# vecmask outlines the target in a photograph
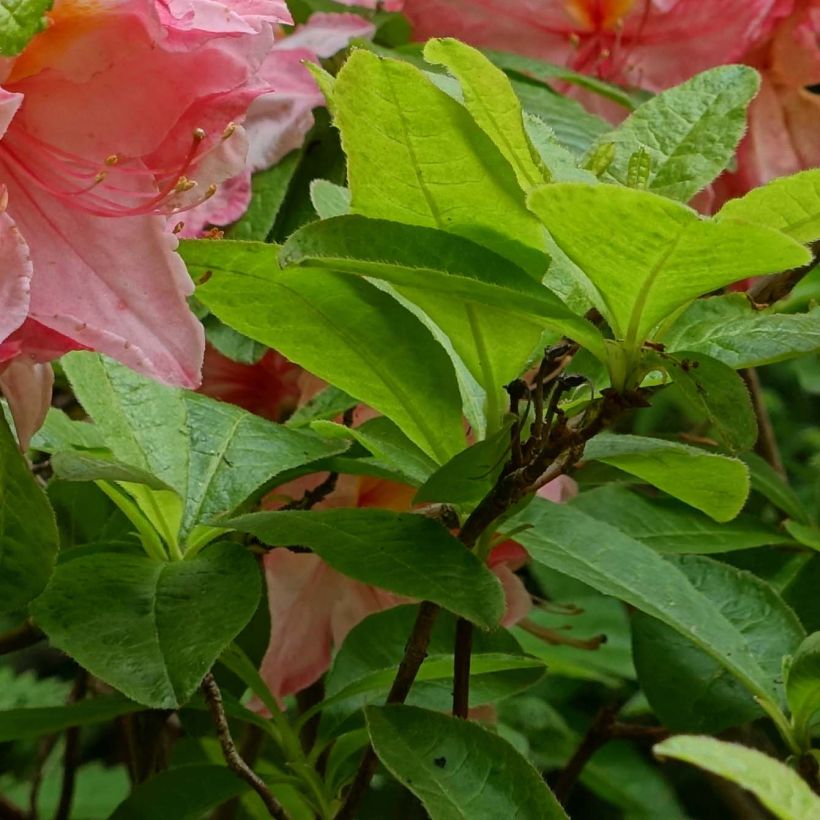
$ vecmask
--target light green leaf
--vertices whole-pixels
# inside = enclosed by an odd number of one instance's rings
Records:
[[[820,529],[816,525],[810,526],[793,521],[788,520],[784,522],[784,529],[799,543],[812,549],[820,551]]]
[[[343,415],[345,411],[355,407],[358,401],[338,388],[328,386],[323,389],[312,398],[295,410],[285,423],[289,426],[299,428],[307,426],[318,420],[329,420]]]
[[[750,485],[748,469],[742,461],[706,451],[676,442],[628,435],[601,433],[587,444],[584,455],[587,459],[601,461],[636,476],[705,513],[718,522],[729,521],[740,512],[748,496]]]
[[[514,817],[518,820],[565,820],[566,814],[538,772],[506,741],[477,724],[410,706],[394,705],[383,707],[367,707],[366,712],[368,730],[376,753],[388,769],[421,800],[433,820],[496,820],[500,817]]]
[[[805,639],[796,650],[787,668],[786,687],[786,694],[793,723],[799,736],[808,748],[811,730],[817,723],[820,710],[820,632],[814,632]]]
[[[190,270],[215,274],[197,290],[198,298],[229,325],[275,349],[303,367],[391,418],[413,442],[441,463],[463,448],[464,437],[461,425],[461,401],[452,365],[447,355],[419,321],[387,295],[361,279],[315,270],[277,270],[278,247],[252,243],[229,243],[224,241],[184,243],[183,253]]]
[[[648,153],[650,162],[648,188],[664,196],[687,202],[727,167],[746,128],[746,108],[759,89],[760,81],[756,70],[740,65],[728,65],[715,68],[697,75],[680,85],[660,93],[643,104],[615,130],[602,136],[596,144],[613,143],[616,147],[615,157],[607,173],[608,178],[626,185],[630,158],[642,149]]]
[[[716,733],[762,716],[761,708],[721,664],[669,626],[638,612],[632,620],[633,654],[641,687],[659,720],[672,731],[700,731]],[[777,704],[785,705],[782,677],[782,659],[794,651],[806,635],[795,614],[768,584],[749,573],[707,558],[691,556],[674,560],[675,565],[684,572],[694,588],[711,601],[721,614],[743,637],[750,654],[754,657],[767,679],[769,689],[777,693]]]
[[[20,452],[2,413],[0,413],[0,612],[10,612],[22,609],[43,590],[52,572],[59,547],[59,538],[54,514],[45,493],[31,472],[27,461]]]
[[[110,456],[92,454],[87,451],[66,450],[55,453],[51,460],[52,467],[57,478],[69,481],[91,481],[102,480],[138,483],[156,490],[172,490],[169,486],[149,472],[114,460]]]
[[[758,436],[757,420],[746,383],[729,366],[704,354],[677,350],[674,355],[649,353],[644,359],[649,363],[654,363],[665,370],[674,380],[674,386],[692,408],[701,412],[710,423],[718,439],[731,451],[749,450],[754,446]]]
[[[775,179],[767,184],[754,189],[742,197],[728,200],[717,214],[717,218],[737,219],[778,229],[799,242],[806,243],[820,239],[820,169],[811,169],[789,176]]]
[[[526,209],[523,194],[507,161],[462,105],[437,88],[416,68],[401,61],[382,59],[363,49],[353,53],[339,73],[334,88],[335,121],[340,130],[347,161],[353,213],[444,230],[466,237],[516,262],[538,279],[546,268],[542,228]]]
[[[43,30],[47,24],[46,13],[52,8],[53,0],[4,0],[0,5],[0,57],[12,57],[20,53],[34,36]]]
[[[777,692],[751,652],[744,637],[711,600],[697,590],[682,571],[651,549],[609,525],[597,520],[568,505],[553,504],[536,498],[523,514],[512,520],[511,525],[530,524],[530,528],[518,532],[515,537],[529,552],[533,559],[625,602],[670,626],[716,660],[741,682],[748,691],[771,706],[777,702]]]
[[[231,239],[265,241],[272,232],[277,216],[284,202],[290,185],[298,169],[303,155],[303,151],[299,150],[290,153],[273,166],[254,174],[251,183],[251,199],[248,209],[241,218],[226,229],[225,234]]]
[[[93,674],[138,702],[154,708],[176,708],[191,696],[214,661],[250,619],[256,609],[262,585],[256,563],[247,551],[232,542],[209,546],[191,560],[164,563],[139,555],[99,553],[60,564],[44,593],[31,605],[35,622],[45,631],[53,645],[65,651]]]
[[[349,189],[323,179],[315,179],[310,184],[310,197],[317,214],[322,219],[327,219],[348,214],[350,210],[351,196]]]
[[[370,508],[265,512],[246,515],[221,523],[243,532],[249,532],[266,544],[273,546],[308,546],[336,570],[359,581],[403,595],[432,601],[486,628],[496,626],[504,611],[504,597],[497,579],[483,563],[438,523],[422,515]]]
[[[62,359],[63,366],[82,405],[94,419],[116,461],[156,477],[162,484],[175,490],[184,502],[180,534],[183,541],[195,525],[230,512],[272,477],[287,470],[341,452],[345,445],[325,441],[314,434],[277,425],[229,404],[212,400],[199,394],[168,388],[98,355],[83,352],[70,354]],[[91,476],[136,482],[140,478],[112,474]],[[71,456],[76,467],[81,460],[79,456]]]
[[[529,206],[541,218],[559,247],[590,281],[594,291],[589,293],[619,339],[625,339],[633,348],[647,338],[658,323],[692,299],[741,279],[784,270],[807,263],[811,256],[804,247],[771,228],[743,223],[702,219],[694,210],[649,192],[608,185],[588,185],[573,183],[556,183],[534,190],[529,197]]]
[[[513,168],[520,186],[525,190],[551,180],[549,171],[544,167],[525,130],[521,106],[506,75],[479,51],[455,39],[430,39],[424,47],[424,57],[429,62],[444,66],[458,80],[463,92],[465,106],[481,129],[487,134]]]
[[[675,736],[654,746],[653,751],[658,757],[679,759],[732,781],[753,794],[780,820],[818,820],[820,816],[820,800],[798,774],[779,761],[749,747],[704,736]]]
[[[742,513],[731,521],[719,524],[691,508],[671,499],[651,499],[615,484],[609,484],[581,494],[570,503],[592,517],[610,524],[626,534],[664,554],[716,554],[758,547],[793,543],[791,537],[786,533]]]

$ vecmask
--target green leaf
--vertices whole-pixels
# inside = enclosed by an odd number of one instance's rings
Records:
[[[653,751],[658,757],[679,759],[730,780],[755,795],[765,807],[781,820],[818,820],[820,816],[820,800],[798,774],[780,762],[755,749],[709,737],[695,736],[675,736],[654,746]]]
[[[368,730],[376,753],[391,773],[420,799],[433,820],[496,820],[500,817],[510,816],[522,820],[560,820],[567,816],[540,775],[509,743],[474,723],[409,706],[394,705],[383,707],[369,707],[366,711]]]
[[[761,494],[773,504],[791,518],[803,524],[809,524],[809,517],[798,496],[780,473],[775,470],[762,458],[754,453],[745,453],[742,458],[749,468],[750,472],[752,490]]]
[[[463,106],[432,84],[418,69],[404,62],[382,59],[367,51],[361,49],[353,53],[339,73],[334,88],[335,121],[340,130],[347,161],[353,213],[444,230],[468,238],[516,262],[538,279],[547,267],[541,227],[525,207],[524,198],[511,167]]]
[[[677,633],[673,628],[639,612],[632,620],[634,660],[641,686],[659,720],[672,731],[701,731],[716,733],[761,716],[761,708],[720,663]],[[768,584],[749,573],[710,559],[691,556],[674,561],[694,587],[709,600],[743,637],[749,652],[755,659],[768,680],[768,688],[777,693],[777,703],[785,705],[782,677],[782,660],[797,648],[805,634],[795,614]]]
[[[439,502],[455,504],[476,504],[491,490],[505,463],[510,445],[510,431],[513,421],[513,417],[507,417],[500,430],[486,439],[480,441],[458,454],[429,477],[419,489],[414,499],[414,503]]]
[[[284,265],[300,265],[377,278],[388,282],[419,307],[449,336],[456,351],[485,390],[494,391],[518,375],[539,341],[545,325],[576,340],[599,358],[605,358],[601,334],[588,321],[570,311],[553,293],[532,280],[522,269],[478,244],[439,230],[353,215],[310,224],[292,236],[282,249],[281,260]]]
[[[256,609],[261,589],[259,570],[250,554],[236,544],[224,543],[208,547],[191,560],[166,563],[135,555],[102,553],[81,558],[59,565],[47,589],[31,607],[35,621],[45,631],[53,645],[65,651],[96,676],[137,701],[154,708],[176,708],[193,694],[212,663],[247,623]]]
[[[506,75],[479,51],[455,39],[430,39],[424,47],[424,57],[428,62],[444,66],[458,80],[463,92],[465,106],[481,129],[487,134],[513,168],[520,186],[526,190],[550,180],[549,171],[544,167],[525,130],[521,106]]]
[[[624,338],[633,348],[647,338],[658,323],[692,299],[741,279],[785,270],[807,263],[811,256],[805,248],[774,229],[745,223],[702,219],[693,209],[646,191],[607,185],[587,185],[575,183],[554,183],[531,192],[528,205],[541,218],[559,247],[590,281],[594,291],[589,294],[619,340]]]
[[[517,533],[516,538],[530,553],[534,560],[587,584],[602,593],[616,597],[671,627],[716,660],[739,680],[749,692],[771,705],[777,702],[777,692],[772,688],[771,681],[752,654],[744,637],[711,600],[697,590],[681,570],[651,549],[609,525],[597,520],[570,506],[553,504],[536,498],[523,514],[510,523],[532,525]]]
[[[786,685],[786,695],[793,722],[799,737],[803,738],[807,748],[811,730],[817,723],[820,710],[820,632],[814,632],[805,639],[796,650],[787,668]]]
[[[143,708],[137,703],[119,695],[110,695],[58,706],[46,706],[0,710],[0,742],[4,743],[15,740],[35,739],[44,735],[57,734],[71,727],[78,726],[86,726],[107,723],[118,717],[138,711]]]
[[[207,315],[203,321],[207,340],[214,348],[224,356],[241,364],[252,365],[258,363],[268,350],[265,346],[237,332],[220,321],[214,315]]]
[[[318,216],[323,220],[348,214],[350,210],[351,196],[349,189],[323,179],[315,179],[310,184],[310,197]]]
[[[760,366],[786,360],[802,354],[820,350],[820,306],[806,313],[790,314],[777,313],[770,309],[761,311],[754,308],[744,294],[734,293],[695,301],[677,319],[662,339],[671,353],[680,350],[704,353],[735,369]]]
[[[54,514],[43,490],[31,472],[4,418],[0,412],[0,612],[9,612],[22,609],[43,590],[52,572],[59,547],[59,538]]]
[[[432,601],[486,628],[496,626],[504,611],[504,597],[497,579],[478,558],[438,523],[422,515],[377,509],[355,508],[302,511],[263,512],[242,516],[223,523],[242,532],[249,532],[270,546],[308,546],[336,570],[359,581],[403,595]]]
[[[350,428],[327,421],[316,421],[311,427],[322,435],[339,438],[352,438],[368,450],[383,464],[402,477],[406,483],[416,486],[423,483],[436,470],[437,464],[407,439],[394,423],[383,416],[370,420],[355,428]]]
[[[610,524],[631,537],[664,554],[718,554],[764,546],[790,544],[792,540],[789,535],[750,516],[741,514],[729,522],[720,524],[687,506],[670,499],[651,499],[613,483],[581,494],[570,503],[592,517]]]
[[[785,529],[797,542],[812,549],[820,551],[820,529],[816,526],[809,526],[790,520],[786,520],[783,525]]]
[[[646,360],[656,363],[668,372],[673,379],[675,387],[690,406],[702,412],[711,424],[718,439],[729,449],[735,451],[749,450],[756,444],[758,432],[757,422],[748,389],[742,379],[726,364],[705,354],[686,351],[676,351],[674,355],[665,354],[646,356]]]
[[[12,57],[22,52],[31,39],[45,28],[47,23],[46,14],[52,7],[54,0],[4,0],[0,5],[0,57]]]
[[[197,290],[198,298],[230,326],[280,351],[283,355],[391,418],[413,442],[441,463],[463,448],[464,437],[461,422],[461,401],[452,365],[447,355],[418,320],[387,295],[363,280],[317,270],[277,270],[278,248],[269,245],[220,242],[191,242],[183,244],[183,256],[193,272],[211,271],[214,275]]]
[[[811,169],[789,176],[775,179],[763,186],[757,187],[742,197],[728,200],[717,214],[717,218],[737,219],[774,228],[802,243],[812,242],[820,238],[820,169]]]
[[[728,65],[715,68],[697,75],[679,86],[664,91],[643,104],[615,130],[602,136],[596,144],[615,143],[616,155],[607,172],[607,177],[626,185],[630,158],[642,149],[648,153],[650,161],[649,189],[669,198],[687,201],[712,181],[729,163],[746,128],[746,108],[759,89],[760,81],[756,70],[740,65]]]
[[[198,820],[211,810],[231,799],[247,792],[250,787],[230,770],[222,766],[203,764],[194,764],[175,767],[158,773],[148,780],[136,786],[126,800],[119,805],[111,816],[109,820],[143,820],[148,817],[164,817],[176,820]]]
[[[248,209],[241,218],[226,229],[225,234],[229,239],[266,241],[272,231],[278,214],[284,202],[290,185],[302,160],[303,152],[299,150],[290,153],[274,165],[253,175],[251,185],[251,199]]]
[[[92,481],[101,480],[138,483],[156,490],[171,490],[169,486],[149,472],[114,460],[108,455],[93,455],[85,451],[66,450],[55,453],[51,460],[52,467],[57,478],[68,481]]]
[[[314,434],[277,425],[229,404],[212,400],[202,395],[166,387],[98,355],[83,352],[71,354],[62,359],[63,366],[82,405],[92,417],[117,461],[154,476],[165,486],[173,488],[185,503],[180,531],[183,540],[195,525],[232,511],[263,484],[279,473],[341,452],[345,446],[323,440]],[[133,481],[139,479],[112,475],[108,477]]]
[[[601,433],[587,444],[584,454],[585,459],[601,461],[636,476],[705,513],[715,520],[721,522],[731,520],[740,512],[748,496],[750,483],[748,469],[742,461],[675,442],[629,435]]]
[[[418,612],[418,606],[404,605],[371,615],[355,627],[345,638],[326,680],[326,700],[315,708],[322,711],[322,733],[330,737],[339,724],[364,705],[384,698],[392,683]],[[490,631],[476,630],[474,634],[471,670],[470,703],[474,707],[499,701],[528,688],[543,678],[545,670],[542,660],[525,655],[516,639],[503,627]],[[424,662],[408,699],[409,703],[431,709],[448,710],[452,702],[453,652],[456,618],[443,611],[436,620]]]
[[[340,389],[329,385],[323,389],[311,399],[295,410],[286,422],[287,426],[299,428],[307,426],[316,420],[329,420],[342,415],[346,411],[356,406],[357,401]]]

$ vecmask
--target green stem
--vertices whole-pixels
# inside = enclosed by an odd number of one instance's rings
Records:
[[[169,557],[157,532],[137,506],[126,494],[107,481],[99,480],[94,482],[126,516],[137,529],[139,533],[141,542],[146,552],[150,557],[163,562],[167,562]]]

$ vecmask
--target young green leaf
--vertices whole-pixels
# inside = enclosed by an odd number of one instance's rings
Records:
[[[754,446],[758,436],[757,422],[748,389],[742,379],[727,365],[704,354],[677,350],[674,355],[649,353],[644,360],[657,364],[674,379],[674,388],[680,392],[689,405],[703,413],[710,423],[718,439],[731,451],[749,450]]]
[[[43,30],[47,25],[46,13],[52,8],[53,0],[4,0],[0,5],[0,57],[11,57],[20,53],[34,36]]]
[[[820,820],[820,800],[798,774],[779,761],[749,747],[704,736],[675,736],[654,746],[653,751],[659,757],[681,760],[730,780],[753,794],[780,820]]]
[[[522,820],[566,820],[566,814],[542,778],[529,762],[505,740],[474,723],[410,706],[392,705],[384,707],[367,707],[366,712],[368,730],[376,753],[387,768],[422,801],[432,820],[496,820],[500,817],[510,816]]]
[[[775,709],[778,695],[769,676],[762,670],[741,633],[709,598],[697,590],[682,571],[653,550],[605,523],[596,520],[570,505],[553,504],[536,498],[522,514],[510,522],[510,526],[528,524],[532,526],[517,533],[515,538],[527,548],[534,560],[591,586],[604,594],[614,596],[670,626],[720,663],[750,692]]]
[[[794,543],[789,534],[742,513],[731,521],[719,524],[688,506],[671,499],[652,499],[615,484],[607,484],[601,487],[582,493],[570,503],[592,517],[612,525],[624,533],[663,554],[716,554],[758,547]]]
[[[323,179],[314,179],[310,185],[310,197],[317,214],[322,220],[345,215],[350,212],[351,196],[349,189]]]
[[[811,169],[789,176],[775,179],[767,184],[754,189],[742,197],[728,200],[717,214],[717,219],[737,219],[774,228],[802,243],[812,242],[820,238],[820,169]]]
[[[0,612],[11,612],[22,609],[43,590],[52,572],[59,547],[59,538],[54,514],[45,493],[33,475],[25,458],[20,452],[2,413],[0,413],[0,533]]]
[[[608,177],[622,184],[627,184],[630,160],[641,149],[648,154],[650,170],[647,179],[648,189],[661,195],[687,202],[727,167],[746,128],[746,108],[758,90],[760,82],[756,70],[740,65],[728,65],[715,68],[697,75],[680,85],[662,92],[642,105],[613,131],[602,136],[591,150],[601,143],[613,143],[616,148],[615,157],[607,172]]]
[[[696,300],[679,316],[662,338],[669,352],[681,350],[704,353],[736,369],[766,365],[786,360],[803,354],[820,350],[820,306],[805,313],[787,314],[755,309],[744,294],[734,293],[728,295]]]
[[[371,508],[283,511],[254,513],[219,523],[254,535],[264,543],[273,546],[308,546],[336,570],[359,581],[403,595],[432,601],[486,628],[495,627],[504,612],[504,597],[496,578],[479,559],[438,523],[422,515]]]
[[[811,256],[803,246],[774,229],[745,223],[702,219],[690,208],[645,191],[606,185],[555,183],[531,192],[528,205],[543,221],[558,246],[578,266],[597,291],[596,306],[606,318],[617,339],[624,339],[634,348],[650,336],[654,327],[674,311],[699,296],[743,278],[781,271],[807,263]]]
[[[261,590],[261,578],[255,562],[248,552],[234,543],[221,543],[206,548],[190,560],[163,563],[140,555],[101,553],[78,558],[59,565],[44,593],[32,604],[32,615],[54,646],[61,649],[96,676],[138,702],[153,708],[176,708],[192,695],[217,657],[249,621],[257,607]]]
[[[805,639],[796,650],[787,668],[786,685],[786,695],[793,723],[799,736],[808,747],[811,731],[818,721],[820,709],[820,632],[814,632]]]
[[[335,121],[340,130],[347,160],[353,213],[440,229],[466,237],[516,262],[538,279],[546,268],[542,228],[525,207],[523,193],[508,162],[463,106],[435,86],[416,67],[393,59],[382,59],[363,49],[353,53],[339,73],[334,88]]]
[[[279,271],[276,261],[279,249],[269,245],[219,242],[185,242],[182,251],[192,273],[213,272],[213,276],[198,288],[198,298],[229,325],[277,350],[291,360],[390,417],[412,441],[441,464],[463,448],[464,438],[461,423],[461,400],[449,356],[417,319],[389,296],[361,279],[315,270]]]
[[[748,469],[742,461],[672,441],[634,436],[601,433],[589,442],[585,449],[584,458],[601,461],[636,476],[705,513],[715,520],[721,522],[731,520],[740,512],[748,496],[750,483]]]
[[[463,92],[465,105],[477,124],[490,138],[513,168],[520,186],[525,190],[550,181],[550,175],[534,148],[525,129],[521,106],[506,75],[478,50],[452,38],[430,39],[424,47],[424,57],[428,62],[444,66],[458,80]]]
[[[700,731],[716,733],[762,716],[760,707],[724,666],[667,625],[642,613],[637,613],[632,622],[633,654],[640,684],[658,718],[672,731]],[[782,677],[782,658],[793,653],[806,635],[795,614],[769,585],[752,574],[707,558],[689,556],[674,560],[675,565],[684,572],[694,588],[704,595],[743,636],[748,649],[768,679],[770,690],[777,692],[778,704],[785,705]]]
[[[236,407],[192,392],[167,388],[99,355],[82,352],[63,357],[62,364],[83,407],[93,417],[116,461],[158,478],[162,485],[174,489],[184,503],[179,539],[184,541],[195,525],[230,512],[267,481],[279,473],[341,452],[346,445],[323,440],[315,434],[274,424]],[[93,475],[88,477],[138,481],[137,475]],[[78,456],[71,456],[76,467],[82,459]]]

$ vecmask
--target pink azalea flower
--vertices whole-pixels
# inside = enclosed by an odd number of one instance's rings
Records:
[[[374,31],[374,25],[358,15],[316,13],[293,33],[278,39],[259,70],[259,77],[274,90],[260,96],[252,103],[243,124],[249,139],[248,161],[243,171],[220,190],[214,197],[185,215],[183,236],[197,236],[209,225],[227,225],[241,217],[249,205],[251,193],[251,174],[274,165],[291,151],[300,147],[314,123],[312,110],[325,105],[324,97],[304,64],[332,56],[345,47],[352,39],[371,37]]]
[[[57,0],[45,31],[34,38],[19,57],[0,61],[0,253],[4,266],[0,297],[0,355],[6,375],[15,356],[22,356],[30,369],[68,350],[85,347],[101,351],[146,374],[172,385],[198,385],[203,351],[203,330],[185,303],[193,287],[162,216],[196,204],[244,165],[247,146],[242,130],[233,125],[269,85],[255,74],[273,44],[272,21],[289,22],[282,3],[251,0],[230,4],[200,0],[114,0],[105,4]],[[41,378],[31,396],[45,399]],[[32,412],[32,402],[15,402]]]
[[[780,18],[789,12],[794,0],[722,0],[717,4],[698,0],[521,0],[512,4],[504,0],[404,0],[404,11],[414,25],[416,39],[424,40],[434,36],[454,36],[478,46],[503,50],[539,58],[617,83],[656,90],[672,86],[709,67],[735,61]]]
[[[820,84],[820,0],[798,0],[792,14],[781,22],[770,36],[762,40],[744,57],[744,61],[762,72],[762,88],[749,110],[749,131],[739,149],[736,172],[725,174],[716,185],[716,207],[731,196],[742,195],[752,188],[777,177],[820,165],[820,96],[807,88]]]

